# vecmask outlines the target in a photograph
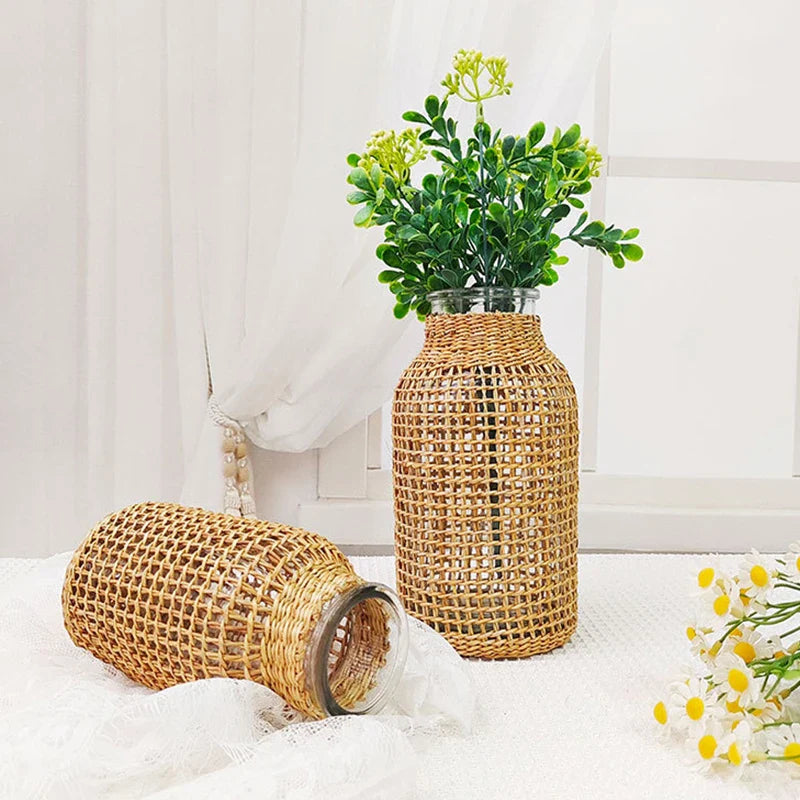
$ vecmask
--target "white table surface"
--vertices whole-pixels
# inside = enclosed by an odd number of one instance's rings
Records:
[[[470,668],[480,702],[477,721],[471,737],[433,739],[421,754],[418,798],[449,798],[581,800],[610,799],[701,800],[800,796],[800,767],[792,767],[776,787],[774,777],[752,767],[746,781],[736,782],[693,773],[681,748],[661,741],[651,710],[665,686],[689,660],[685,628],[691,607],[692,567],[699,559],[688,555],[589,554],[579,556],[579,627],[569,644],[548,654],[518,661],[470,661]],[[363,577],[394,585],[393,566],[391,558],[352,558]]]
[[[680,748],[661,742],[650,710],[664,686],[688,660],[685,631],[694,556],[656,555],[584,555],[580,556],[579,627],[571,642],[554,652],[522,661],[491,662],[471,661],[469,667],[478,695],[478,715],[472,734],[466,737],[426,737],[419,750],[416,796],[422,800],[456,799],[507,800],[535,798],[565,800],[648,798],[690,800],[777,797],[800,798],[800,767],[789,766],[778,784],[757,767],[750,768],[744,781],[733,782],[692,772]],[[393,560],[387,557],[352,558],[361,576],[393,585]],[[0,559],[0,582],[36,563],[25,560]]]

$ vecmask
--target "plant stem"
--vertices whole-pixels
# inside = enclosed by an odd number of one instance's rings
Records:
[[[481,193],[481,212],[482,234],[482,245],[484,265],[484,276],[485,286],[489,286],[490,282],[490,270],[488,254],[487,210],[487,204],[484,167],[484,156],[483,127],[480,128],[481,133],[478,137],[479,149],[479,176]]]

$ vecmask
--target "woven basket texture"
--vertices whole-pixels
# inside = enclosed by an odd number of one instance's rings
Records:
[[[545,345],[538,316],[511,313],[429,315],[423,350],[404,372],[395,391],[393,406],[393,473],[398,590],[407,611],[440,632],[464,656],[487,658],[525,657],[553,649],[567,641],[577,625],[578,410],[575,392],[567,371]]]
[[[363,583],[342,553],[325,538],[306,530],[170,504],[146,503],[125,508],[100,522],[77,550],[67,570],[62,596],[65,625],[73,642],[152,690],[202,678],[225,677],[254,680],[277,692],[292,707],[317,719],[325,715],[308,687],[308,644],[325,605],[337,595]],[[333,695],[344,708],[357,704],[374,685],[388,648],[388,625],[384,610],[373,600],[359,604],[340,624],[328,657],[329,681]]]

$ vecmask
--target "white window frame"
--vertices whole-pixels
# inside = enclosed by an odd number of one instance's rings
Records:
[[[603,271],[602,254],[593,250],[589,257],[587,287],[585,361],[582,420],[579,530],[581,549],[678,552],[738,552],[754,546],[764,551],[780,551],[800,536],[800,307],[798,311],[793,466],[791,478],[708,478],[611,475],[597,473],[598,405],[600,382],[600,343]],[[319,531],[341,546],[390,549],[394,537],[390,471],[381,468],[382,416],[379,410],[318,453],[318,500],[299,506],[299,525]],[[625,157],[611,155],[604,173],[597,180],[590,200],[593,217],[601,219],[605,216],[607,177],[682,178],[723,180],[800,182],[800,163],[721,159]],[[595,115],[594,138],[601,152],[609,152],[610,49],[607,45],[599,66],[595,88]]]

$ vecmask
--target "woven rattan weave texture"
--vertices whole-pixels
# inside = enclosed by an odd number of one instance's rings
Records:
[[[295,708],[316,718],[324,715],[308,687],[306,659],[309,641],[325,604],[335,596],[363,582],[340,551],[323,537],[305,530],[170,504],[146,503],[125,508],[101,521],[77,550],[67,571],[62,597],[66,628],[74,642],[149,688],[159,689],[191,680],[221,676],[253,680],[271,688]],[[356,607],[337,632],[329,658],[330,685],[340,704],[346,708],[365,698],[385,660],[387,621],[375,603],[368,601]]]
[[[407,611],[443,634],[462,655],[487,658],[523,657],[549,650],[567,641],[577,624],[577,545],[578,423],[576,394],[566,370],[545,345],[537,316],[509,313],[478,313],[428,316],[424,348],[400,378],[393,402],[393,469],[398,590]]]

